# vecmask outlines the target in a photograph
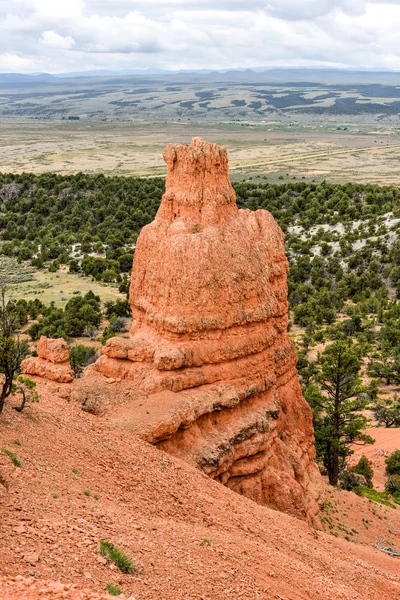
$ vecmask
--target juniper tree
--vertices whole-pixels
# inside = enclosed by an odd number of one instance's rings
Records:
[[[6,300],[6,287],[3,283],[0,288],[0,373],[2,376],[0,386],[0,413],[2,412],[6,399],[13,391],[13,383],[22,361],[28,353],[28,346],[26,341],[22,341],[17,337],[18,319],[18,315],[9,305]]]
[[[14,381],[12,388],[12,395],[18,395],[21,397],[21,401],[20,405],[12,407],[18,412],[22,412],[26,405],[32,403],[39,402],[39,397],[38,393],[36,389],[36,383],[30,379],[22,376],[18,376]]]
[[[366,456],[362,455],[358,463],[351,469],[353,472],[364,476],[368,487],[372,488],[373,486],[372,480],[374,473],[373,469],[372,469]]]
[[[400,494],[400,449],[396,449],[385,461],[386,465],[386,473],[388,478],[385,484],[385,490],[392,494]]]
[[[395,346],[388,342],[383,342],[380,352],[375,352],[368,365],[368,374],[373,377],[384,380],[388,386],[392,382],[399,384],[400,382],[400,351],[399,347]]]
[[[378,421],[379,425],[384,424],[384,426],[388,428],[393,426],[398,428],[400,425],[400,400],[396,394],[395,394],[393,398],[377,398],[373,404],[372,407],[374,414],[375,419]]]

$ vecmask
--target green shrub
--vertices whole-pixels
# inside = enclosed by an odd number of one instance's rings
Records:
[[[22,463],[18,458],[15,453],[7,449],[3,449],[2,452],[10,458],[13,464],[17,467],[21,467],[22,465]]]
[[[392,474],[394,475],[389,475],[387,480],[385,484],[385,491],[393,495],[395,495],[400,494],[400,475]]]
[[[36,382],[28,378],[22,376],[18,376],[14,381],[12,387],[12,395],[16,395],[20,396],[21,400],[20,405],[12,407],[18,412],[22,412],[26,405],[26,404],[39,402],[39,396],[36,390]]]
[[[111,327],[106,327],[103,332],[102,339],[101,337],[102,345],[105,345],[108,339],[115,337],[115,333],[112,329]]]
[[[372,468],[369,464],[367,457],[363,454],[356,466],[351,469],[351,471],[357,474],[364,476],[368,487],[373,488],[372,479],[374,472]]]
[[[132,573],[136,570],[133,562],[130,558],[117,548],[110,542],[106,540],[102,540],[100,543],[100,553],[107,558],[112,562],[124,573]]]
[[[108,583],[106,587],[108,593],[112,596],[118,596],[122,594],[123,592],[121,589],[114,585],[110,583]]]
[[[85,367],[94,362],[97,354],[96,348],[91,347],[80,344],[73,347],[70,352],[70,363],[73,370],[76,376],[79,376]]]
[[[339,475],[339,479],[340,487],[345,490],[350,491],[357,487],[368,487],[366,479],[363,475],[358,474],[351,470],[343,470]]]
[[[386,466],[386,473],[389,475],[400,475],[400,449],[396,449],[390,456],[386,458],[385,462]]]
[[[54,301],[48,306],[44,306],[40,309],[43,316],[36,322],[31,325],[27,332],[30,336],[32,340],[38,340],[42,334],[48,337],[78,337],[84,335],[85,329],[92,328],[98,328],[101,322],[102,317],[100,300],[99,296],[94,295],[91,290],[83,296],[79,294],[72,297],[67,303],[64,310],[55,306]]]

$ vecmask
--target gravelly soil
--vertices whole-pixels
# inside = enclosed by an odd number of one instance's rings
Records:
[[[0,453],[0,474],[4,485],[0,485],[0,574],[7,579],[19,575],[33,579],[37,583],[20,581],[6,587],[3,578],[0,583],[0,597],[9,600],[58,597],[53,593],[64,593],[67,599],[91,598],[82,588],[104,594],[108,582],[116,585],[135,600],[206,600],[274,598],[288,600],[393,600],[400,597],[400,562],[374,549],[373,536],[381,537],[380,526],[388,529],[384,516],[375,519],[370,529],[359,532],[356,544],[310,528],[306,523],[258,505],[211,480],[200,472],[115,428],[103,418],[83,413],[78,406],[62,397],[61,386],[41,381],[39,388],[41,400],[34,408],[17,415],[8,405],[0,418],[0,447],[12,450],[22,462],[22,468],[14,467],[8,456]],[[136,568],[134,574],[124,574],[99,554],[99,541],[108,539],[133,559]],[[341,512],[358,519],[369,502],[352,494],[338,492]],[[77,589],[49,590],[43,581],[57,581],[76,585]],[[392,511],[390,518],[399,532],[398,511]]]

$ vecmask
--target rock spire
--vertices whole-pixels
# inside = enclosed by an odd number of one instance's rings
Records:
[[[149,442],[199,467],[212,478],[260,503],[309,519],[316,515],[323,490],[322,481],[316,466],[311,411],[301,392],[296,370],[297,353],[287,333],[288,320],[287,281],[288,263],[285,254],[283,233],[270,213],[264,210],[238,210],[234,191],[229,180],[227,151],[219,146],[194,138],[189,145],[168,145],[164,153],[168,169],[165,193],[154,221],[142,229],[136,248],[130,290],[133,323],[128,339],[116,337],[108,340],[103,355],[87,374],[87,384],[92,377],[115,378],[129,391],[129,399],[110,408],[111,418]],[[104,386],[115,393],[116,386]]]

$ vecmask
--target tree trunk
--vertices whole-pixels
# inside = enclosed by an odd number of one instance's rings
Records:
[[[338,484],[339,466],[339,448],[335,448],[332,450],[331,463],[330,468],[328,471],[329,483],[333,486],[337,486]]]
[[[334,404],[333,424],[334,428],[334,444],[332,450],[331,470],[329,474],[329,481],[331,485],[336,486],[338,485],[339,466],[340,430],[340,408],[341,402],[340,393],[341,389],[339,375],[336,380]],[[341,358],[339,354],[338,361],[338,372],[340,372],[341,364]]]
[[[6,375],[6,378],[3,384],[0,395],[0,414],[1,414],[4,407],[5,402],[6,398],[10,395],[12,388],[12,386],[13,376],[10,380],[10,377]]]
[[[26,402],[26,395],[25,390],[22,389],[21,391],[22,393],[22,400],[20,406],[12,407],[18,412],[22,412],[23,408],[24,409]]]

